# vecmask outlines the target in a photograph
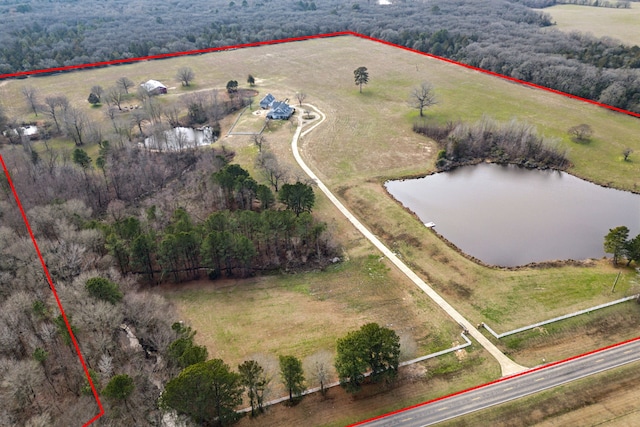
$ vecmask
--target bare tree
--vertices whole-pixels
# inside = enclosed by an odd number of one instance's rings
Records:
[[[288,175],[288,170],[280,165],[276,157],[272,152],[266,151],[262,151],[258,156],[256,160],[258,167],[260,167],[265,177],[273,187],[275,192],[277,193],[281,185],[286,179]]]
[[[322,350],[315,353],[305,359],[303,364],[306,375],[307,378],[316,384],[320,386],[320,390],[323,397],[326,395],[327,388],[326,387],[330,380],[335,377],[335,370],[333,366],[333,355],[330,351]]]
[[[39,93],[37,89],[31,86],[24,86],[21,91],[29,107],[37,117],[38,113],[38,95]]]
[[[81,146],[85,143],[84,139],[89,123],[88,119],[85,113],[79,109],[74,107],[70,107],[65,110],[64,118],[65,128],[68,135],[74,142],[76,146]]]
[[[65,95],[57,95],[55,96],[51,96],[45,97],[44,105],[42,106],[43,112],[53,120],[56,126],[57,132],[61,132],[60,124],[58,119],[64,115],[64,111],[69,107],[69,102]]]
[[[187,94],[179,97],[183,104],[187,109],[187,115],[191,124],[201,124],[207,121],[207,96],[202,92],[197,92],[195,93]]]
[[[299,103],[299,106],[302,106],[303,101],[305,100],[307,96],[306,93],[302,92],[297,92],[296,95],[296,97]]]
[[[181,67],[177,72],[176,77],[181,83],[182,85],[186,87],[190,86],[190,82],[195,79],[195,75],[193,71],[190,67]]]
[[[431,84],[427,82],[423,82],[420,86],[413,89],[411,93],[409,102],[412,107],[419,109],[420,113],[420,117],[423,117],[423,110],[428,107],[437,104],[437,101]]]
[[[130,79],[126,77],[122,77],[116,80],[116,86],[122,90],[125,94],[128,94],[128,89],[134,87],[135,83]]]
[[[180,126],[180,122],[179,117],[181,110],[177,103],[172,103],[165,107],[163,113],[164,116],[171,127],[176,127]]]
[[[134,110],[131,114],[131,116],[132,124],[138,127],[139,130],[141,135],[145,134],[144,133],[142,128],[142,124],[147,121],[149,120],[149,118],[147,112],[143,109],[137,109],[139,110]]]
[[[259,148],[259,151],[261,154],[263,145],[266,143],[266,138],[261,134],[254,134],[253,137],[254,144]]]
[[[124,99],[125,94],[122,89],[122,88],[118,86],[114,86],[107,89],[104,94],[104,98],[108,105],[112,105],[117,106],[120,111],[122,110],[121,105]]]
[[[142,86],[138,86],[137,90],[136,91],[136,95],[135,95],[138,100],[144,104],[147,100],[151,97],[149,92]]]
[[[569,128],[568,133],[573,136],[574,141],[581,142],[585,142],[589,140],[593,134],[592,128],[587,124],[583,123]]]
[[[209,119],[213,122],[217,122],[224,117],[224,112],[219,97],[219,90],[212,90],[210,93],[209,101],[207,105],[207,115]]]
[[[146,113],[148,120],[153,124],[158,124],[162,122],[163,110],[162,105],[153,97],[147,97],[143,103],[143,109]]]

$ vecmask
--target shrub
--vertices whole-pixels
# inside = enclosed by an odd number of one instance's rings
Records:
[[[122,298],[122,294],[118,287],[118,285],[104,278],[99,277],[95,277],[88,280],[87,281],[85,286],[90,295],[95,298],[109,302],[112,304],[119,302]]]

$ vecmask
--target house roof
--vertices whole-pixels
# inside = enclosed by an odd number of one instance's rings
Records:
[[[145,90],[150,91],[160,88],[166,88],[167,87],[160,82],[155,80],[149,80],[146,82],[141,84],[141,85]]]
[[[275,101],[271,105],[271,109],[267,115],[268,117],[279,116],[285,116],[290,117],[293,113],[293,108],[285,102]]]
[[[260,101],[260,105],[263,106],[271,106],[274,101],[275,101],[275,97],[271,94],[269,93]]]

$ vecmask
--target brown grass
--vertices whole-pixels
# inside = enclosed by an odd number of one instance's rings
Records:
[[[632,45],[640,45],[640,28],[638,24],[640,17],[640,6],[636,3],[631,3],[631,9],[620,9],[571,5],[558,5],[542,10],[550,15],[557,24],[557,27],[553,27],[565,32],[576,32],[589,33],[597,37],[609,37],[618,39],[625,44]]]
[[[418,344],[417,354],[409,354],[408,358],[447,348],[458,338],[459,327],[446,319],[426,296],[406,284],[397,271],[388,268],[385,261],[374,255],[329,267],[325,272],[312,272],[281,276],[276,280],[269,276],[244,280],[201,281],[180,285],[164,285],[158,291],[175,303],[181,316],[198,331],[197,341],[208,347],[210,356],[221,357],[234,367],[253,354],[261,353],[276,357],[281,354],[292,354],[303,359],[320,350],[334,351],[336,339],[368,322],[376,322],[394,329],[400,336],[405,335]]]

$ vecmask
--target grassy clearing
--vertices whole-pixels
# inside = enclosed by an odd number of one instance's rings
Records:
[[[415,344],[415,350],[406,355],[405,359],[451,347],[453,341],[459,339],[459,327],[441,316],[437,307],[424,295],[415,289],[403,285],[397,272],[388,268],[385,261],[374,254],[332,266],[323,272],[312,272],[274,277],[269,276],[240,281],[198,282],[172,286],[160,292],[175,303],[180,313],[198,331],[197,340],[208,347],[211,357],[219,357],[235,366],[253,354],[264,353],[269,355],[292,354],[302,358],[324,349],[334,352],[336,339],[368,322],[377,322],[391,328]]]
[[[574,31],[593,34],[598,37],[610,37],[618,39],[625,44],[634,45],[640,45],[640,27],[638,23],[640,19],[640,5],[631,2],[631,9],[619,9],[573,5],[558,5],[541,10],[549,14],[557,24],[555,28],[565,32],[570,32]]]

